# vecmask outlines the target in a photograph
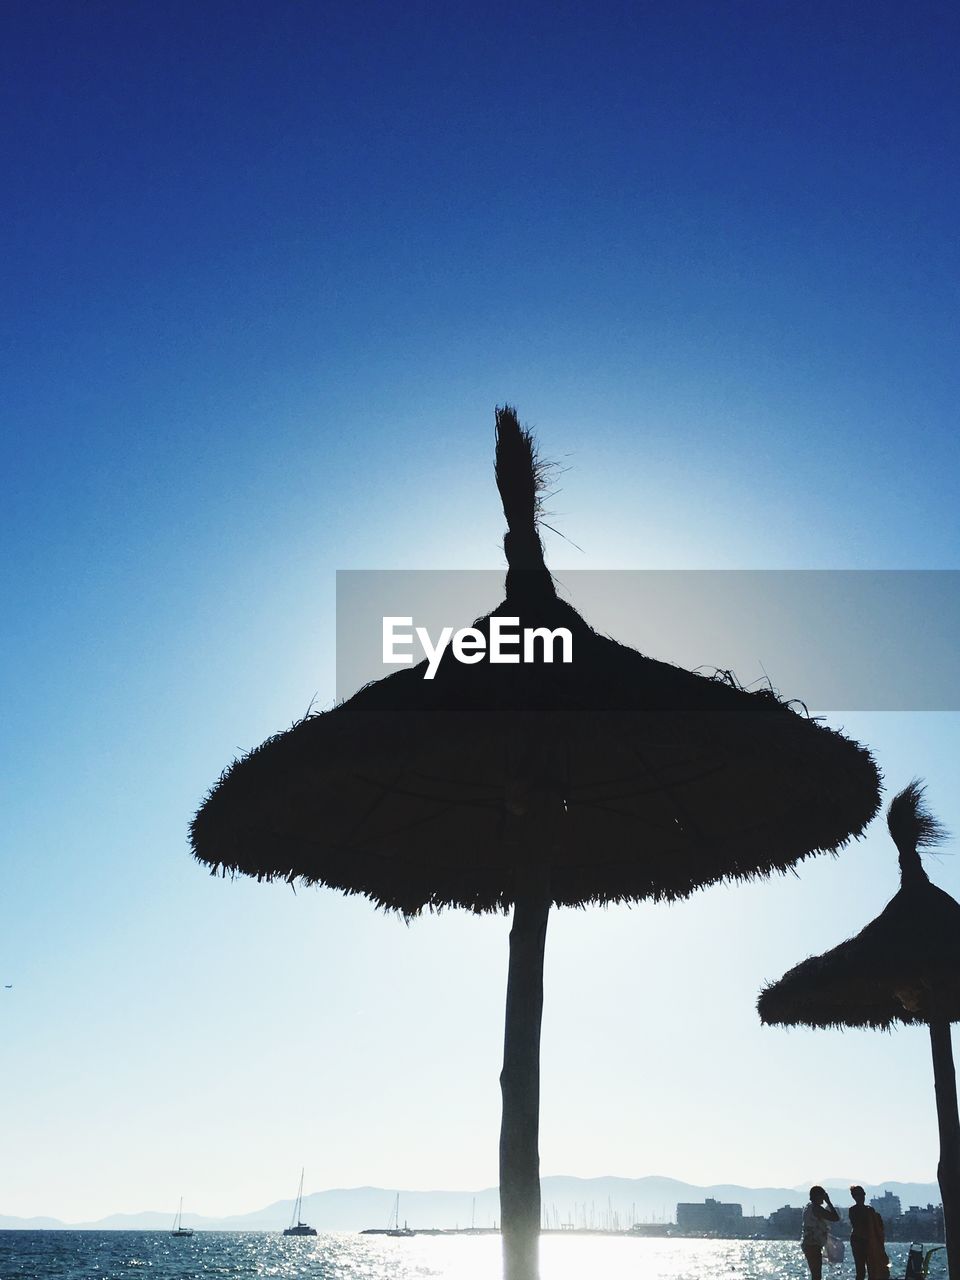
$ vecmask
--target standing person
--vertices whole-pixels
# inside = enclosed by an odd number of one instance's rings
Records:
[[[860,1186],[850,1186],[850,1193],[855,1202],[848,1211],[851,1227],[851,1247],[856,1269],[855,1280],[889,1280],[889,1260],[885,1250],[884,1226],[881,1215],[873,1208],[865,1204],[865,1190]]]
[[[811,1280],[822,1280],[823,1251],[829,1232],[829,1223],[839,1221],[839,1214],[832,1204],[826,1190],[817,1184],[810,1188],[809,1203],[803,1209],[801,1246],[810,1271]]]

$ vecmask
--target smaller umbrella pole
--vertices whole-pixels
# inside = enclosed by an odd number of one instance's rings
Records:
[[[943,1019],[930,1022],[930,1032],[940,1140],[940,1156],[938,1166],[938,1179],[942,1199],[948,1271],[951,1280],[960,1280],[960,1124],[950,1022]]]
[[[550,902],[549,871],[542,863],[518,868],[510,942],[506,1005],[503,1066],[500,1078],[502,1097],[502,1120],[500,1142],[500,1195],[504,1280],[537,1280],[541,1206],[540,1195],[538,1134],[539,1130],[540,1042],[543,996],[543,972],[545,939]]]

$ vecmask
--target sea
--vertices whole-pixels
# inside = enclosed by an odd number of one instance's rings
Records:
[[[400,1239],[341,1233],[289,1239],[278,1233],[197,1232],[192,1238],[176,1239],[163,1232],[0,1231],[0,1280],[192,1280],[242,1277],[284,1280],[500,1280],[500,1238],[495,1235],[420,1236]],[[797,1242],[743,1241],[648,1238],[562,1233],[541,1238],[541,1280],[807,1280],[808,1273]],[[853,1279],[854,1270],[848,1247],[844,1262],[823,1267],[825,1280]],[[892,1277],[903,1277],[908,1244],[889,1244]],[[930,1280],[945,1280],[947,1274],[942,1251],[932,1258]]]

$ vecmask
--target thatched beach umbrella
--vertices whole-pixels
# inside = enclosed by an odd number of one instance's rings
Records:
[[[950,1024],[960,1020],[960,904],[928,880],[918,850],[938,844],[946,833],[923,804],[923,786],[914,781],[889,804],[888,826],[899,853],[902,886],[878,917],[855,936],[822,955],[805,960],[760,993],[758,1008],[763,1023],[817,1027],[864,1027],[888,1029],[894,1022],[929,1024],[940,1138],[939,1182],[942,1196],[949,1275],[960,1280],[960,1126]]]
[[[190,832],[196,856],[215,870],[324,884],[414,916],[425,908],[461,907],[476,912],[513,909],[505,1024],[500,1155],[501,1216],[508,1280],[535,1277],[540,1214],[538,1138],[539,1060],[544,942],[549,906],[682,897],[701,885],[785,869],[811,853],[837,849],[866,826],[878,806],[878,772],[865,749],[784,705],[770,692],[746,693],[730,679],[706,678],[649,658],[596,633],[555,592],[538,533],[542,471],[531,439],[510,408],[497,411],[496,477],[508,523],[506,600],[475,625],[485,639],[509,617],[522,628],[568,629],[573,660],[548,662],[542,637],[528,662],[464,662],[448,649],[433,680],[424,680],[426,664],[405,668],[269,740],[226,771],[200,808]]]

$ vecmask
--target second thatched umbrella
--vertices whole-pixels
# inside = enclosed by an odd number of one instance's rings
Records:
[[[837,849],[866,826],[878,806],[878,775],[868,751],[763,693],[755,693],[654,660],[598,634],[555,593],[538,532],[542,470],[530,437],[509,408],[497,412],[496,477],[508,523],[506,600],[475,626],[484,643],[501,623],[513,632],[540,632],[531,654],[496,663],[487,647],[459,658],[448,649],[433,680],[424,679],[426,663],[407,668],[365,688],[329,712],[309,717],[234,764],[209,794],[190,830],[195,855],[214,869],[328,885],[411,915],[452,905],[479,912],[513,909],[504,1040],[500,1181],[504,1257],[507,1280],[531,1280],[536,1274],[540,1210],[538,1139],[539,1063],[544,943],[550,905],[682,897],[701,885],[785,869],[811,853]],[[571,661],[549,661],[544,633],[566,629],[571,638]]]
[[[946,832],[923,805],[923,787],[915,781],[895,797],[888,810],[888,826],[899,853],[901,888],[879,916],[854,937],[820,956],[809,958],[762,991],[757,1005],[763,1023],[817,1027],[865,1027],[886,1029],[896,1022],[929,1024],[940,1139],[938,1178],[942,1196],[949,1275],[960,1280],[960,1126],[950,1024],[960,1020],[960,903],[931,883],[921,863],[919,849],[940,843]]]

